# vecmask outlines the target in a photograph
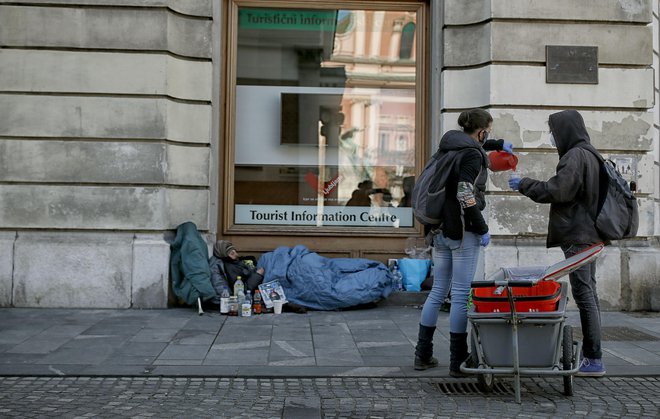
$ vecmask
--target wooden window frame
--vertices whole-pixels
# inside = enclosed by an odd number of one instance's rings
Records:
[[[416,100],[415,131],[415,173],[419,173],[427,155],[428,136],[430,131],[429,117],[430,109],[429,87],[430,81],[430,30],[429,25],[430,7],[429,0],[382,0],[378,1],[304,0],[293,1],[271,0],[228,0],[223,11],[223,48],[222,74],[220,98],[222,104],[221,113],[219,159],[221,166],[218,171],[221,178],[218,189],[219,199],[218,224],[223,235],[272,235],[376,237],[384,236],[393,237],[405,237],[421,234],[423,226],[416,222],[410,227],[359,227],[330,226],[318,227],[314,226],[240,225],[234,224],[234,189],[236,88],[238,37],[237,25],[239,7],[297,9],[338,9],[400,11],[416,12],[416,28],[415,26],[417,40],[415,44],[416,68],[415,96]]]

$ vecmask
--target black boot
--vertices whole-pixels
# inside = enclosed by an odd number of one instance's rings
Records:
[[[437,359],[433,357],[433,337],[436,327],[428,327],[420,324],[419,329],[418,342],[415,351],[414,370],[424,370],[436,367],[438,363]]]
[[[467,339],[468,333],[450,333],[450,363],[449,368],[451,377],[465,377],[469,375],[460,371],[460,365],[469,358]]]

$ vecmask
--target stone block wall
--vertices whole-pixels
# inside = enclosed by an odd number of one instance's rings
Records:
[[[166,307],[169,252],[168,235],[180,222],[193,221],[202,232],[215,233],[217,214],[219,119],[222,20],[219,12],[224,0],[0,0],[0,306],[145,308]],[[558,156],[547,140],[547,115],[563,108],[580,109],[595,145],[607,155],[630,156],[637,165],[641,222],[640,238],[611,246],[599,261],[599,288],[605,309],[660,309],[658,268],[660,224],[659,92],[653,81],[660,80],[658,50],[658,1],[643,0],[595,0],[591,2],[531,0],[433,0],[430,7],[443,6],[442,45],[431,44],[431,62],[442,62],[440,82],[429,87],[441,97],[440,115],[434,115],[442,131],[455,127],[459,112],[470,107],[485,107],[494,115],[494,135],[511,141],[520,155],[520,170],[526,175],[546,179],[553,175]],[[508,191],[506,173],[490,176],[487,215],[495,239],[486,252],[484,271],[491,272],[498,267],[554,262],[562,256],[557,249],[544,249],[548,208]],[[598,46],[599,85],[545,84],[545,44]]]
[[[597,262],[599,294],[604,309],[642,310],[651,308],[653,289],[650,284],[660,285],[658,206],[660,178],[658,174],[658,90],[654,90],[654,79],[658,80],[657,1],[632,1],[600,0],[583,3],[567,0],[549,2],[542,0],[484,0],[467,2],[451,0],[444,2],[445,29],[442,80],[442,131],[457,128],[456,120],[462,110],[474,107],[485,107],[494,116],[493,136],[512,142],[520,160],[518,169],[523,176],[546,180],[554,175],[559,156],[548,140],[548,115],[563,109],[578,109],[584,117],[593,144],[606,156],[630,157],[636,165],[640,219],[638,239],[613,244]],[[545,249],[549,205],[538,204],[508,189],[508,172],[490,175],[487,215],[491,233],[497,237],[486,251],[484,271],[488,274],[501,266],[545,265],[563,259],[560,249]],[[546,84],[546,45],[598,46],[598,84]]]
[[[184,221],[193,221],[201,231],[209,230],[213,72],[212,53],[212,0],[51,0],[37,1],[0,1],[0,221],[0,306],[146,308],[167,306],[169,247],[165,234]]]

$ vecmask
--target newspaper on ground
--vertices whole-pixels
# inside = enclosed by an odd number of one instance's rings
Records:
[[[283,289],[279,281],[276,280],[260,284],[259,289],[262,296],[263,302],[267,308],[273,308],[273,300],[282,300],[284,304],[287,302],[285,294]]]

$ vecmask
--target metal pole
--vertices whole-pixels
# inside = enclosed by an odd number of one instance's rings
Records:
[[[520,371],[519,364],[518,332],[518,320],[512,293],[512,287],[507,285],[507,295],[510,307],[511,314],[512,330],[513,365],[515,397],[517,403],[521,403]]]

